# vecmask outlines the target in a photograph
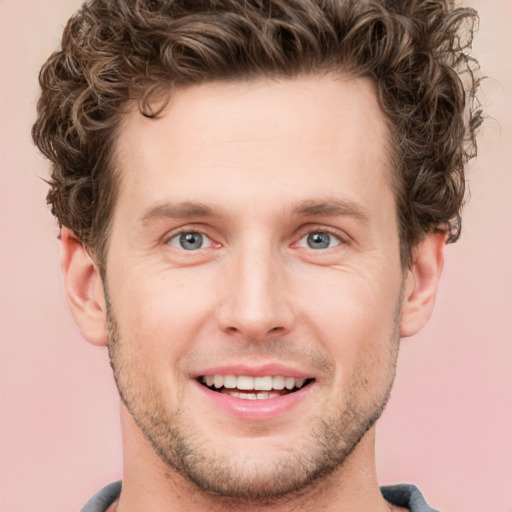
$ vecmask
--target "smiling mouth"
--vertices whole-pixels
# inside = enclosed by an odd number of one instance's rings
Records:
[[[229,395],[233,397],[249,400],[268,399],[276,398],[293,393],[312,383],[315,379],[307,378],[299,378],[279,376],[265,376],[255,377],[243,375],[212,375],[210,376],[199,376],[197,379],[199,383],[215,392]]]

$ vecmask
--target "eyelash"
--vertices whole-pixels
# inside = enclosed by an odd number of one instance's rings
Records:
[[[323,251],[329,249],[333,249],[347,242],[339,233],[325,227],[316,226],[301,230],[292,245],[298,245],[299,247],[313,251]],[[197,228],[191,227],[188,229],[181,229],[172,233],[164,238],[164,243],[177,249],[192,253],[202,249],[217,248],[223,245],[215,241],[199,227]],[[322,247],[316,248],[300,245],[302,240],[313,234],[323,234],[335,239],[335,245],[328,247]],[[182,242],[179,237],[185,236],[190,234],[198,235],[207,239],[214,247],[200,247],[188,249],[179,246],[180,242]],[[178,240],[176,245],[171,242],[175,239]],[[329,240],[329,246],[330,244],[332,240]]]
[[[308,249],[315,251],[320,250],[332,249],[344,243],[343,242],[342,238],[338,235],[329,230],[323,229],[313,229],[301,235],[298,241],[299,246]],[[334,246],[324,247],[319,247],[315,248],[306,246],[302,246],[301,243],[306,238],[306,244],[309,242],[308,237],[316,234],[328,235],[329,239],[329,246],[333,238],[336,242]]]
[[[173,244],[172,242],[174,239],[178,239],[178,244],[182,241],[180,238],[187,235],[198,235],[202,237],[207,239],[212,244],[218,246],[222,245],[217,243],[201,229],[196,229],[192,228],[190,229],[182,229],[169,235],[165,237],[164,243],[172,246],[178,249],[181,249],[185,251],[195,252],[194,249],[186,249]],[[208,247],[200,247],[196,249],[204,249]]]

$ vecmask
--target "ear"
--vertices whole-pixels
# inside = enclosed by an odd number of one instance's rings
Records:
[[[74,319],[83,337],[89,342],[95,345],[102,346],[107,346],[106,313],[105,301],[101,279],[98,267],[93,261],[82,244],[70,229],[63,227],[61,231],[62,253],[62,271],[64,276],[65,288],[69,306]]]
[[[444,264],[444,248],[447,237],[447,233],[432,232],[413,249],[413,260],[412,267],[407,270],[400,326],[400,337],[406,337],[410,336],[421,330],[430,318],[434,307],[438,284]]]

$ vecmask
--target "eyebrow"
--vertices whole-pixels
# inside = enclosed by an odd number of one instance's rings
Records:
[[[347,199],[328,199],[324,200],[307,200],[299,203],[294,209],[293,214],[300,216],[343,216],[355,218],[365,222],[369,222],[369,215],[362,206],[355,202]]]
[[[175,218],[196,218],[217,217],[217,216],[210,207],[202,203],[183,201],[185,202],[174,203],[166,202],[152,206],[143,211],[140,217],[140,222],[143,224],[147,224],[151,221],[160,219]]]
[[[293,209],[293,215],[306,217],[313,216],[339,216],[352,217],[368,223],[369,217],[365,210],[358,204],[350,200],[344,199],[326,199],[324,200],[307,200],[297,203]],[[176,203],[166,202],[154,205],[143,211],[140,217],[140,222],[144,225],[154,220],[165,219],[196,218],[218,218],[219,216],[213,208],[203,203],[186,201]]]

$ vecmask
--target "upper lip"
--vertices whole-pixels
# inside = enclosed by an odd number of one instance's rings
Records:
[[[268,363],[259,365],[240,364],[236,364],[213,366],[204,369],[193,373],[191,378],[197,378],[201,376],[228,375],[240,375],[256,377],[269,376],[273,376],[294,377],[298,379],[302,378],[306,379],[315,377],[310,372],[306,372],[289,366],[278,363]]]

